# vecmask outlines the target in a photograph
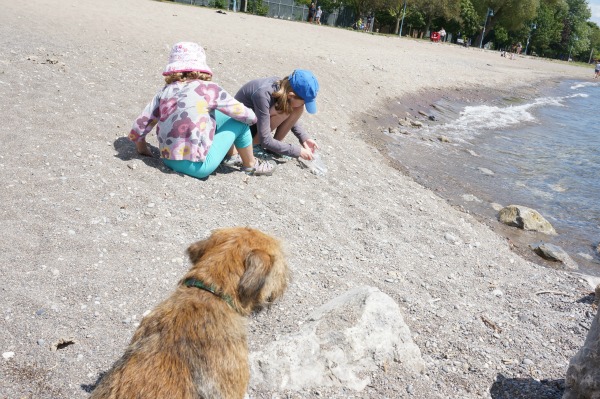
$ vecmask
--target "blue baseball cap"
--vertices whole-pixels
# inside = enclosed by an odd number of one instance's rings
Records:
[[[316,102],[316,98],[319,88],[318,81],[312,72],[307,70],[297,69],[288,78],[291,86],[293,90],[298,96],[304,100],[306,109],[308,113],[313,114],[317,113]]]

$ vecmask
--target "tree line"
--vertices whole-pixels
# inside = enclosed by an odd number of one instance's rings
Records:
[[[342,7],[352,9],[356,19],[372,15],[376,18],[372,27],[377,31],[398,34],[402,25],[402,35],[410,35],[422,36],[428,32],[438,30],[442,27],[453,36],[453,42],[459,37],[470,41],[472,45],[482,45],[497,49],[508,49],[520,42],[528,54],[551,58],[565,59],[570,58],[587,63],[591,59],[600,58],[600,27],[595,23],[590,21],[591,11],[587,0],[318,0],[318,4],[327,12],[331,12]],[[312,0],[296,0],[300,4],[310,4]]]

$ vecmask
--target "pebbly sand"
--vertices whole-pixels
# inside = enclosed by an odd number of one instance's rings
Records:
[[[285,242],[294,279],[281,303],[249,321],[249,346],[254,351],[276,338],[295,332],[311,310],[357,286],[374,285],[397,301],[428,368],[424,375],[416,375],[395,362],[370,376],[371,384],[361,393],[345,388],[313,388],[298,392],[250,390],[251,398],[404,398],[560,398],[568,361],[583,342],[592,317],[590,286],[578,275],[533,264],[512,251],[508,241],[475,218],[456,209],[394,168],[371,140],[373,126],[365,122],[400,99],[423,95],[425,99],[464,89],[490,95],[499,90],[535,90],[537,85],[565,78],[589,79],[591,70],[560,62],[523,58],[512,61],[488,51],[252,16],[170,3],[143,0],[63,1],[35,0],[24,2],[3,1],[0,17],[0,82],[3,150],[0,155],[2,235],[0,251],[0,351],[9,359],[0,358],[0,398],[85,398],[97,379],[121,354],[143,314],[167,296],[188,267],[183,251],[218,227],[248,225],[277,236]],[[319,114],[303,116],[305,126],[319,142],[329,173],[317,178],[294,161],[280,164],[273,177],[249,178],[232,169],[224,169],[202,181],[172,173],[157,159],[139,157],[126,136],[134,119],[158,89],[170,45],[179,40],[194,40],[205,46],[216,80],[232,94],[250,78],[288,74],[295,68],[312,69],[320,80]]]

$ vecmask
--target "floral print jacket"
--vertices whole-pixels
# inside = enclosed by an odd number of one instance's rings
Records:
[[[217,84],[209,81],[193,80],[192,81],[171,83],[160,90],[135,121],[128,138],[136,143],[145,139],[146,135],[157,125],[157,133],[161,157],[165,159],[176,160],[188,160],[194,162],[204,162],[213,141],[216,128],[214,110],[218,110],[236,120],[249,125],[255,124],[257,119],[253,111],[243,105]]]

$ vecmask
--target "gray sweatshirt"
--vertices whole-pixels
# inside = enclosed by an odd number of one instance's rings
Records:
[[[301,147],[297,145],[285,143],[274,139],[271,133],[270,122],[270,109],[275,104],[275,100],[270,95],[278,89],[277,82],[282,79],[275,77],[270,77],[250,81],[241,87],[234,97],[237,100],[253,110],[257,117],[257,130],[262,148],[275,153],[296,158],[300,157]],[[298,122],[291,129],[292,133],[296,136],[301,144],[310,137]]]

